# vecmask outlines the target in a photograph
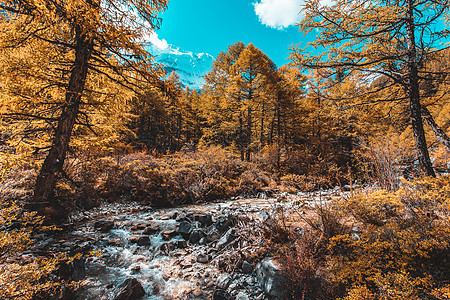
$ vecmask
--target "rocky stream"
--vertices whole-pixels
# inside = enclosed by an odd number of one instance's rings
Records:
[[[316,205],[318,197],[300,193],[296,195],[283,195],[277,198],[234,199],[230,201],[158,210],[136,204],[106,204],[93,210],[72,215],[70,230],[58,237],[39,236],[37,245],[28,251],[34,254],[44,251],[62,251],[74,256],[78,253],[83,255],[64,267],[60,272],[60,276],[68,280],[76,280],[80,282],[76,292],[67,291],[65,299],[102,299],[106,300],[157,299],[235,299],[239,300],[252,299],[285,299],[284,278],[276,263],[269,257],[253,261],[246,259],[263,246],[265,241],[261,234],[261,226],[273,213],[282,209],[288,213],[292,211],[298,212],[305,208],[305,204],[310,207]]]

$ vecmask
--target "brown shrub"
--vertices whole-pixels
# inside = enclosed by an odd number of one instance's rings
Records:
[[[178,153],[165,157],[157,158],[142,152],[129,154],[119,157],[106,157],[89,160],[82,160],[78,163],[68,164],[67,173],[71,179],[59,185],[58,196],[62,198],[73,199],[73,204],[81,207],[90,207],[102,201],[134,201],[155,206],[169,206],[196,202],[217,200],[245,194],[253,194],[270,182],[270,178],[253,164],[240,161],[238,157],[219,147],[212,147],[198,152]]]

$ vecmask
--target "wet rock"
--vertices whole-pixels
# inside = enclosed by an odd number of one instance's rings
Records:
[[[109,240],[105,243],[109,246],[119,246],[123,243],[118,239],[113,239],[115,240]]]
[[[220,289],[226,290],[232,282],[232,278],[229,274],[223,273],[225,274],[222,274],[218,277],[216,282],[216,286]]]
[[[220,289],[216,289],[213,294],[212,300],[233,300],[234,298],[231,294],[224,290]]]
[[[189,239],[189,243],[194,244],[198,244],[201,238],[202,238],[206,235],[204,231],[200,229],[194,229],[191,233]]]
[[[235,219],[233,216],[220,216],[215,223],[215,226],[219,232],[226,232],[228,229],[234,225],[236,220]]]
[[[244,274],[252,274],[254,270],[253,266],[248,262],[246,261],[245,260],[242,264],[241,269]]]
[[[190,222],[186,221],[181,221],[178,228],[178,232],[184,239],[188,240],[189,238],[189,236],[192,231],[192,226]]]
[[[175,250],[175,243],[173,242],[167,242],[163,244],[159,247],[159,251],[160,250],[167,255],[174,250]]]
[[[145,224],[139,224],[131,226],[130,230],[131,229],[133,231],[143,230],[147,227],[146,226]]]
[[[286,299],[286,293],[285,295],[286,287],[286,281],[285,277],[278,266],[277,266],[273,260],[269,258],[270,259],[265,259],[260,262],[257,267],[257,279],[261,287],[266,294],[276,299]]]
[[[77,281],[82,280],[85,278],[86,274],[85,259],[83,258],[78,258],[80,259],[75,259],[69,263],[65,263],[63,262],[59,265],[58,270],[57,272],[59,277],[67,281]]]
[[[145,291],[140,282],[134,278],[127,278],[118,288],[115,296],[110,299],[115,300],[136,300],[141,298],[145,295]]]
[[[197,256],[197,262],[206,264],[207,263],[209,262],[209,256],[207,254],[201,253]]]
[[[76,251],[85,254],[89,253],[93,248],[92,242],[88,241],[84,241],[77,245],[78,249],[80,249]]]
[[[219,240],[217,243],[216,247],[219,249],[222,249],[236,238],[233,228],[230,228]]]
[[[110,230],[114,228],[114,223],[113,221],[105,220],[100,220],[94,223],[94,228],[104,233],[106,233],[110,231]]]
[[[154,223],[151,223],[144,229],[143,234],[150,235],[154,234],[160,231],[160,228],[158,224]]]
[[[239,292],[236,296],[236,300],[249,300],[249,296],[245,293],[243,292]]]
[[[161,232],[161,236],[163,240],[167,241],[170,240],[178,234],[179,233],[175,230],[169,230]]]
[[[138,239],[137,244],[140,246],[146,246],[150,245],[150,238],[147,236],[140,236]]]
[[[187,246],[187,241],[184,240],[180,240],[175,242],[175,247],[179,249],[183,249],[187,247],[188,245]]]
[[[160,220],[165,220],[176,219],[178,216],[178,212],[175,211],[175,212],[168,213],[159,217]]]
[[[130,237],[128,241],[132,244],[136,244],[140,246],[146,246],[150,245],[150,238],[147,236],[141,236],[137,237]]]
[[[208,232],[205,238],[206,238],[206,242],[213,242],[219,239],[221,236],[220,232],[214,227],[212,226]]]
[[[193,218],[200,223],[202,227],[206,227],[212,225],[214,221],[213,220],[212,215],[208,215],[210,214],[206,215],[197,215]]]

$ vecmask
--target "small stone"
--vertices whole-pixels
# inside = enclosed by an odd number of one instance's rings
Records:
[[[227,231],[230,227],[234,225],[236,221],[234,217],[232,216],[220,216],[215,223],[215,227],[222,233]]]
[[[194,290],[192,294],[196,297],[199,297],[203,295],[203,291],[199,289],[195,289],[197,290]]]
[[[147,235],[151,235],[156,233],[159,232],[160,228],[158,224],[154,223],[151,223],[144,229],[143,234]]]
[[[146,228],[147,227],[143,224],[136,224],[138,225],[134,225],[129,228],[133,231],[135,231],[142,230]]]
[[[206,241],[209,242],[213,242],[219,239],[221,236],[219,232],[216,228],[212,227],[208,232],[206,237]]]
[[[110,231],[110,230],[114,228],[114,223],[113,221],[101,220],[96,222],[95,221],[94,226],[95,228],[104,233],[106,233]]]
[[[357,233],[353,232],[351,235],[354,240],[360,240],[361,239]]]
[[[253,266],[248,262],[246,261],[245,260],[242,264],[241,268],[243,273],[246,274],[252,274],[254,270]]]
[[[202,227],[206,227],[212,225],[214,221],[213,220],[212,216],[208,214],[209,215],[198,215],[194,217],[197,222],[198,220]]]
[[[175,243],[171,242],[167,242],[167,243],[162,244],[159,249],[165,253],[167,255],[174,250],[175,250]]]
[[[217,278],[216,285],[219,289],[223,289],[225,290],[228,288],[232,281],[232,279],[230,275],[225,273],[226,274],[222,274]]]
[[[219,240],[217,243],[216,247],[219,249],[222,249],[236,238],[233,228],[230,228]]]
[[[199,243],[200,239],[204,237],[205,236],[205,232],[203,230],[199,229],[194,229],[190,235],[189,240],[189,241],[191,244],[195,244]]]
[[[233,296],[224,290],[220,289],[216,289],[214,292],[212,300],[232,300],[233,298]]]
[[[206,264],[207,263],[209,262],[209,256],[206,254],[201,253],[201,255],[200,253],[197,257],[197,262]]]
[[[169,230],[161,232],[161,235],[162,239],[166,241],[170,240],[177,235],[177,231],[172,230]]]
[[[137,241],[137,244],[140,246],[146,246],[150,245],[150,238],[147,236],[140,236]]]
[[[183,240],[180,240],[175,242],[175,247],[179,249],[183,249],[187,247],[187,241]]]

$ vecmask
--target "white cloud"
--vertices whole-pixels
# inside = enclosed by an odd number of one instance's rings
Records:
[[[258,0],[259,2],[253,3],[255,12],[259,19],[261,23],[272,28],[281,29],[294,25],[300,21],[301,17],[300,12],[305,2],[304,0]]]
[[[154,32],[152,32],[149,37],[149,39],[150,43],[151,43],[161,50],[164,50],[168,48],[169,46],[168,42],[164,39],[159,39],[158,34]]]

